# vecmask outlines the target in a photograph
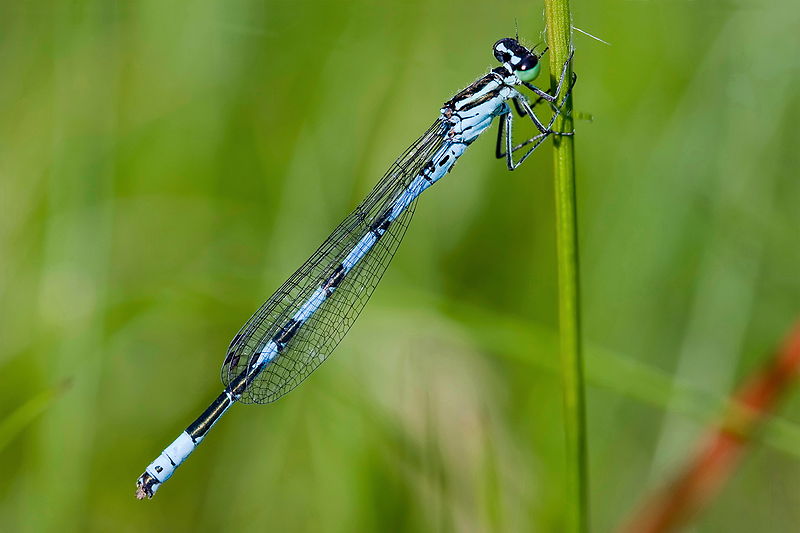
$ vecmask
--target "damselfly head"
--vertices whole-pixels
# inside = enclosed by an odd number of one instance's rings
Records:
[[[517,40],[510,38],[505,38],[496,42],[493,48],[496,59],[511,69],[512,72],[522,81],[529,82],[535,79],[538,75],[540,71],[539,57],[533,52],[522,45]]]

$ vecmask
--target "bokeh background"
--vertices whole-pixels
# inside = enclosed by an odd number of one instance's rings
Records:
[[[289,396],[267,407],[236,406],[152,502],[134,500],[134,481],[144,468],[220,391],[218,367],[236,330],[367,192],[392,160],[432,122],[444,100],[495,65],[490,45],[515,30],[531,45],[541,40],[542,5],[532,1],[297,2],[257,0],[0,2],[0,528],[4,531],[560,531],[564,504],[564,455],[558,366],[551,150],[545,148],[514,174],[494,158],[493,133],[475,144],[447,178],[423,196],[402,247],[365,312],[331,359]],[[593,530],[610,532],[647,493],[673,475],[735,385],[762,363],[800,311],[800,193],[799,4],[794,0],[683,1],[575,0],[573,24],[610,42],[611,47],[577,34],[575,107],[595,119],[576,123],[584,324],[587,364]],[[800,524],[800,400],[791,397],[694,530],[785,532]]]

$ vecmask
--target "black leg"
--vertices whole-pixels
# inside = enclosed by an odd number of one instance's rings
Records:
[[[509,170],[514,170],[520,166],[544,141],[548,136],[552,134],[569,136],[574,134],[571,132],[554,132],[551,128],[558,114],[557,111],[550,120],[546,128],[540,129],[540,133],[525,141],[516,146],[513,146],[512,137],[512,118],[510,114],[506,116],[506,160]],[[526,99],[521,94],[518,98],[518,103],[526,112],[538,127],[540,125]],[[516,162],[513,161],[513,153],[518,150],[531,144],[533,144],[521,158]],[[498,137],[498,146],[500,141]]]
[[[554,102],[557,100],[563,85],[564,80],[569,65],[572,60],[575,51],[571,51],[567,59],[562,67],[560,78],[554,94],[550,94],[542,90],[528,82],[522,82],[526,87],[535,93],[541,98],[549,102]]]
[[[541,133],[568,136],[573,135],[573,132],[556,132],[551,129],[556,117],[562,112],[560,107],[556,106],[551,103],[551,107],[554,112],[545,130],[542,130],[539,126],[538,121],[533,121]],[[568,99],[573,89],[578,76],[573,72],[571,81],[564,95],[564,102]],[[526,112],[531,108],[524,96],[520,94],[519,97],[514,98],[515,102],[526,110]],[[540,137],[537,135],[518,146],[515,150],[530,143]],[[532,111],[530,111],[532,119],[534,116]],[[542,99],[537,99],[534,105]],[[571,61],[572,54],[570,54],[570,59]]]
[[[564,102],[569,97],[575,84],[577,79],[577,75],[573,72],[571,81],[564,98]],[[561,113],[562,111],[555,103],[554,101],[547,100],[552,110],[557,113]],[[546,100],[540,96],[530,105],[534,108],[542,102]]]
[[[513,123],[513,121],[508,121],[505,115],[499,121],[498,134],[496,144],[496,158],[500,159],[508,156],[507,155],[508,151],[503,149],[503,145],[507,140],[505,133],[508,128],[506,128],[506,122]],[[546,133],[540,133],[529,139],[510,148],[512,153],[513,153],[546,135],[557,134],[557,132],[550,132]],[[511,137],[513,145],[513,133]]]
[[[508,169],[513,171],[549,136],[551,132],[543,132],[538,134],[532,138],[517,146],[513,146],[513,116],[509,113],[502,117],[498,131],[496,154],[499,158],[505,156]],[[518,162],[514,162],[513,157],[513,152],[531,143],[535,143]],[[504,138],[505,142],[505,152],[501,152],[501,144]],[[523,109],[527,107],[527,102],[520,102]],[[531,109],[527,114],[533,116]]]
[[[521,107],[516,100],[513,100],[513,103],[518,116],[521,118],[525,116],[525,111]]]
[[[574,134],[571,132],[556,132],[552,130],[552,126],[554,123],[556,118],[559,114],[559,112],[555,112],[551,118],[547,126],[543,129],[539,128],[542,133],[546,135],[552,134],[559,135],[564,135],[568,136]],[[523,95],[520,95],[514,99],[519,99],[519,104],[530,114],[532,119],[534,117],[532,109]],[[567,92],[567,97],[569,94]],[[537,124],[537,128],[539,127]]]
[[[508,169],[512,171],[519,167],[538,147],[550,134],[548,133],[540,133],[528,140],[515,147],[512,147],[512,128],[509,120],[506,136],[506,161]],[[533,146],[522,156],[519,161],[514,162],[513,157],[513,153],[517,150],[533,142]]]
[[[552,132],[546,129],[542,130],[543,124],[538,120],[533,109],[543,101],[541,98],[537,99],[533,105],[527,105],[523,106],[517,98],[513,98],[512,101],[519,117],[531,116],[535,126],[537,123],[541,126],[539,134],[518,145],[512,147],[511,152],[514,152],[536,140]],[[495,154],[498,159],[506,157],[508,152],[503,150],[503,146],[505,137],[505,132],[512,129],[513,120],[509,120],[510,111],[500,117],[497,137]],[[513,132],[510,136],[513,145]],[[527,106],[531,112],[526,111]],[[551,104],[552,108],[557,109],[557,108]]]
[[[499,118],[498,134],[496,142],[496,152],[495,154],[497,159],[504,158],[506,154],[502,150],[502,142],[504,129],[504,125],[506,121],[505,114]]]

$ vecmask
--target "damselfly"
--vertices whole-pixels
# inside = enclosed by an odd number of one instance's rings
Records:
[[[335,348],[360,313],[387,267],[405,232],[420,194],[450,171],[469,145],[485,131],[496,117],[502,117],[498,131],[496,156],[505,159],[510,170],[517,168],[550,134],[571,135],[551,129],[560,108],[556,107],[571,56],[564,65],[554,94],[543,91],[530,83],[540,72],[540,57],[514,39],[506,38],[495,43],[492,51],[501,65],[473,83],[444,104],[436,121],[392,166],[371,192],[307,260],[248,321],[232,340],[222,367],[224,390],[194,422],[149,465],[137,481],[137,498],[151,497],[198,445],[210,429],[234,402],[251,403],[268,403],[276,400],[294,388],[319,366]],[[533,137],[517,145],[512,140],[513,114],[508,102],[513,103],[519,117],[529,117],[538,132]],[[532,107],[546,101],[554,112],[547,126],[535,114]],[[533,106],[516,87],[525,86],[538,97]],[[518,161],[514,161],[514,153],[528,146]],[[572,78],[567,93],[575,82]]]

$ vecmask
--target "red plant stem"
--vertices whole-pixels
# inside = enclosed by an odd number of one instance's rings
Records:
[[[620,533],[661,533],[675,530],[689,520],[711,500],[731,474],[751,437],[758,426],[772,411],[776,404],[797,378],[800,367],[800,322],[798,322],[785,340],[783,346],[767,365],[748,379],[735,395],[728,411],[721,422],[701,443],[698,452],[677,479],[649,499],[620,529]]]

